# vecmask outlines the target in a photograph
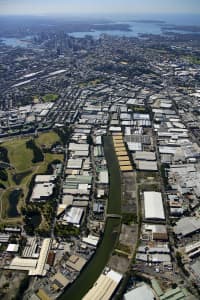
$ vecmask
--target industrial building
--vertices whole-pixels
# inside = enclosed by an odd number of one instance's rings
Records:
[[[153,300],[155,299],[155,295],[154,295],[153,291],[147,284],[143,283],[143,284],[130,291],[125,294],[124,295],[123,300],[134,300],[132,299],[139,300]]]
[[[58,289],[62,289],[68,285],[69,284],[69,280],[62,274],[63,273],[57,272],[55,275],[50,278],[51,281],[55,288],[55,284],[58,288]]]
[[[126,172],[133,171],[132,165],[129,158],[125,145],[123,141],[123,139],[122,135],[113,135],[113,141],[116,155],[118,160],[119,166],[121,172]]]
[[[133,155],[134,160],[140,160],[151,161],[155,161],[156,159],[156,157],[155,152],[143,151],[136,151]]]
[[[144,192],[144,216],[146,220],[165,220],[165,216],[162,198],[162,196],[160,192],[148,191],[149,192]]]
[[[102,170],[104,171],[100,171],[99,174],[98,179],[98,183],[103,184],[108,184],[109,183],[109,179],[108,172],[107,170]]]
[[[187,257],[192,258],[200,255],[200,243],[198,240],[198,242],[190,244],[185,247],[185,253],[189,256]]]
[[[122,275],[112,270],[111,270],[106,274],[101,274],[100,276],[93,286],[89,291],[83,298],[83,300],[89,300],[93,299],[98,300],[106,300],[111,299],[112,296],[120,282],[122,278]]]
[[[192,217],[183,217],[177,222],[175,227],[174,228],[174,232],[177,236],[177,237],[181,238],[187,236],[188,236],[198,231],[200,231],[200,218]]]
[[[15,256],[8,267],[6,267],[6,269],[19,270],[24,271],[28,271],[28,275],[31,276],[45,276],[47,271],[46,272],[45,266],[48,255],[51,245],[51,239],[49,238],[47,238],[43,240],[43,241],[39,255],[39,258],[22,258],[18,256]]]
[[[93,235],[88,235],[88,237],[83,237],[82,240],[83,242],[89,245],[96,247],[99,241],[99,237],[97,237]]]
[[[67,163],[67,169],[80,169],[82,168],[83,160],[84,159],[76,159],[70,158]]]
[[[80,226],[81,221],[84,211],[84,209],[79,207],[71,207],[67,212],[66,210],[65,216],[64,214],[63,220],[67,222],[65,223],[70,223],[76,225],[76,226]]]
[[[46,182],[48,183],[43,183],[37,184],[34,186],[30,201],[45,201],[49,199],[49,197],[53,195],[53,189],[54,191],[55,184],[50,182]]]
[[[165,225],[157,224],[143,224],[142,229],[142,239],[145,240],[158,240],[167,241],[168,239],[167,229]]]
[[[15,253],[17,253],[19,250],[19,245],[17,244],[9,244],[6,250],[6,252]]]
[[[82,257],[75,255],[71,255],[68,260],[67,259],[66,265],[76,271],[80,272],[86,263],[87,261]]]
[[[157,162],[153,161],[138,160],[137,159],[136,164],[138,170],[147,171],[157,171],[158,169]]]
[[[55,182],[56,178],[56,176],[54,175],[36,175],[35,179],[35,183],[39,184],[40,183],[44,183]]]

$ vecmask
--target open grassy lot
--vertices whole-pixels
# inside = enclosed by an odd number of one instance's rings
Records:
[[[26,142],[28,141],[27,137],[26,139],[14,139],[4,143],[1,145],[4,147],[8,150],[8,155],[11,165],[15,168],[16,172],[21,172],[28,169],[32,166],[32,162],[33,154],[32,150],[31,150],[26,147]]]
[[[40,174],[42,174],[46,172],[47,168],[47,167],[52,161],[57,160],[63,161],[63,154],[57,154],[45,153],[44,157],[44,161],[43,162],[38,164],[37,172],[35,173]]]
[[[41,133],[35,140],[37,145],[40,147],[44,146],[44,145],[48,148],[52,146],[55,143],[59,141],[60,141],[60,139],[58,135],[53,131],[47,133],[45,132],[46,133]]]
[[[59,95],[57,94],[47,94],[43,96],[42,99],[44,102],[49,102],[56,101],[59,97]]]
[[[5,190],[1,190],[0,211],[0,220],[6,223],[11,220],[12,224],[14,220],[17,223],[22,221],[21,216],[14,218],[8,218],[7,211],[9,206],[9,202],[8,200],[11,192],[16,189],[22,189],[22,195],[17,205],[18,211],[20,212],[21,207],[25,204],[25,200],[27,196],[29,190],[29,186],[32,178],[35,174],[44,174],[47,170],[48,165],[55,160],[63,161],[63,155],[61,154],[44,153],[44,160],[40,162],[36,163],[32,163],[33,155],[33,151],[26,147],[26,142],[30,139],[26,138],[22,138],[20,139],[14,139],[3,143],[2,146],[8,150],[8,155],[12,168],[7,169],[8,179],[7,181],[2,181],[3,185],[5,186]],[[43,133],[39,137],[35,139],[37,146],[48,143],[49,149],[54,142],[60,140],[57,134],[53,132]]]

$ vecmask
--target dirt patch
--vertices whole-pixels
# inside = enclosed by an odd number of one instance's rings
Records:
[[[136,184],[136,176],[134,172],[133,173],[127,172],[128,173],[123,173],[122,180],[122,213],[137,213],[137,203]]]
[[[122,257],[123,256],[113,255],[110,260],[108,264],[109,267],[118,272],[124,274],[127,270],[129,265],[129,261],[128,258]]]
[[[134,245],[137,241],[137,225],[127,225],[123,224],[121,228],[121,231],[119,239],[120,243],[133,247]]]

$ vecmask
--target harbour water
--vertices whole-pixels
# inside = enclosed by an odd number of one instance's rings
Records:
[[[21,39],[12,37],[0,37],[0,41],[4,44],[8,46],[17,47],[27,48],[27,47],[31,46],[31,44],[30,40],[29,40],[25,38]]]
[[[200,26],[200,19],[198,15],[194,15],[184,14],[176,15],[153,15],[129,16],[127,17],[121,16],[118,17],[114,16],[107,19],[113,20],[111,24],[129,24],[129,31],[123,30],[97,30],[82,32],[73,32],[68,35],[79,38],[83,38],[87,35],[91,36],[97,40],[102,34],[112,35],[113,36],[138,37],[144,34],[163,35],[166,33],[162,28],[169,25],[184,26]],[[8,46],[19,47],[25,47],[23,48],[31,47],[30,37],[26,37],[22,39],[11,37],[0,37],[0,39],[4,44]],[[166,31],[173,33],[178,33],[182,34],[191,33],[190,31],[184,30],[177,30],[170,28]],[[192,32],[195,34],[200,34],[200,32]],[[102,22],[101,25],[105,25]],[[87,21],[90,22],[90,20]]]

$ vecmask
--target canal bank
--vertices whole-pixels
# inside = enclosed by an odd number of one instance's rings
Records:
[[[121,218],[111,218],[107,218],[104,233],[101,241],[94,255],[79,276],[71,286],[66,289],[66,290],[59,299],[62,300],[70,299],[77,300],[81,300],[83,297],[93,285],[96,281],[102,272],[108,261],[113,251],[118,240],[119,235],[121,226]],[[107,210],[107,214],[120,214],[121,210],[121,186],[120,173],[117,160],[113,146],[112,139],[111,135],[104,137],[104,151],[108,166],[110,182],[109,189],[109,196]]]

